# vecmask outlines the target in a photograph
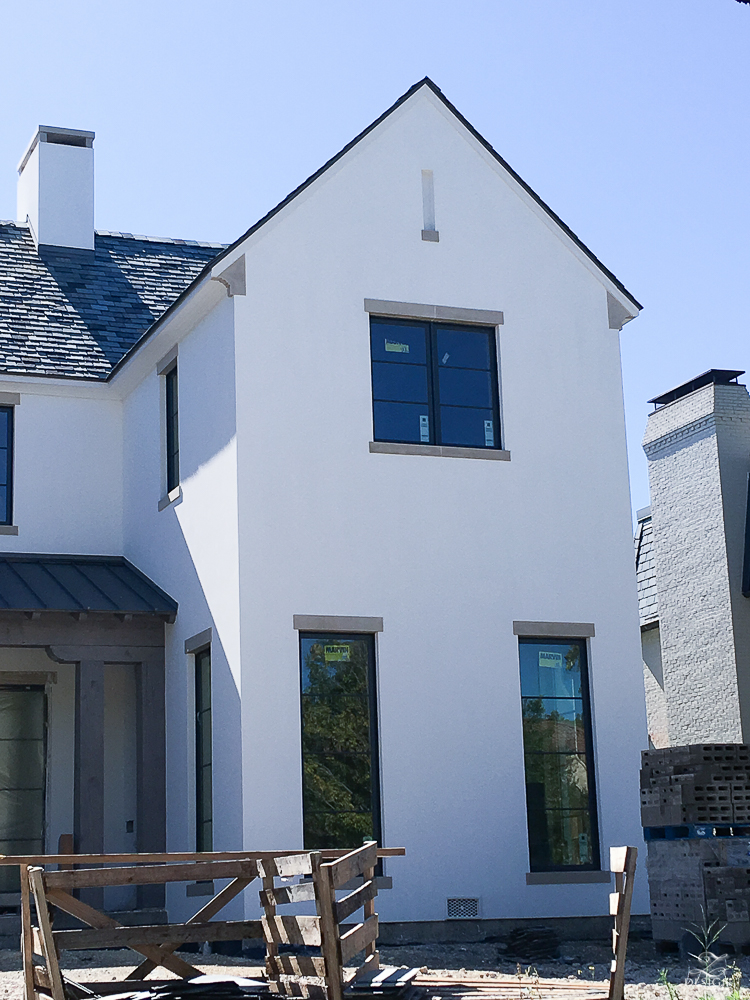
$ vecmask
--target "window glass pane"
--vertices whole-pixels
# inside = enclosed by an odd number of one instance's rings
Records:
[[[201,851],[209,851],[213,849],[212,838],[212,734],[211,691],[211,669],[210,648],[195,654],[195,748],[196,780],[196,850]]]
[[[372,367],[373,389],[373,399],[378,400],[388,400],[427,403],[428,394],[427,383],[427,370],[425,366],[398,364],[390,364],[382,362],[374,362]]]
[[[4,448],[0,448],[0,484],[4,487],[8,485],[9,468],[8,457],[8,450]]]
[[[375,440],[402,442],[430,443],[430,429],[428,407],[424,404],[398,403],[374,401],[374,432]]]
[[[0,690],[0,740],[20,740],[43,739],[44,735],[45,709],[44,693],[42,691],[10,690]]]
[[[304,837],[306,848],[357,846],[364,839],[379,839],[379,797],[375,727],[373,642],[371,637],[328,635],[313,636],[301,634],[301,660]]]
[[[426,348],[427,336],[427,328],[423,325],[404,325],[389,323],[380,323],[373,319],[371,323],[371,339],[372,361],[395,362],[406,364],[426,364],[427,358]]]
[[[473,447],[495,447],[497,443],[497,438],[492,410],[445,406],[441,406],[440,416],[441,424],[441,444]]]
[[[7,446],[10,426],[10,408],[4,407],[0,407],[0,441],[4,447]]]
[[[437,360],[439,366],[471,368],[489,370],[491,365],[490,333],[483,331],[477,331],[466,329],[449,329],[439,328],[437,332]]]
[[[532,872],[592,865],[598,864],[598,847],[595,840],[592,770],[590,755],[590,724],[585,693],[585,645],[581,642],[520,640],[519,645],[530,861]]]
[[[486,372],[464,369],[441,368],[439,374],[439,391],[441,404],[446,405],[481,407],[491,408],[492,402],[492,384],[490,372]]]

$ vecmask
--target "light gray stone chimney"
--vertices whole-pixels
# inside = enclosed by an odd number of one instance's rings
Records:
[[[713,370],[651,401],[657,407],[649,417],[643,444],[648,459],[661,658],[669,740],[671,746],[707,742],[750,742],[750,600],[743,596],[742,584],[750,454],[750,397],[745,386],[735,383],[740,371]]]
[[[19,222],[29,224],[36,245],[76,248],[86,250],[94,250],[94,173],[93,132],[40,126],[32,140],[18,167],[17,216]]]

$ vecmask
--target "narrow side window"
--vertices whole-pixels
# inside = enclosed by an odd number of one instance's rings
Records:
[[[13,438],[14,408],[10,406],[1,406],[0,411],[0,523],[7,525],[12,525],[13,505],[12,473],[13,469]]]
[[[212,721],[211,696],[211,664],[210,647],[195,653],[195,737],[196,759],[196,851],[201,852],[213,850],[212,809]]]
[[[179,486],[179,444],[178,421],[178,387],[177,368],[176,364],[165,374],[166,396],[166,467],[167,493],[170,493]]]
[[[368,840],[381,841],[380,794],[375,673],[375,647],[373,635],[367,634],[300,633],[304,849],[350,848]]]
[[[598,870],[600,863],[588,677],[585,639],[523,639],[519,639],[522,711],[530,872],[543,872],[559,870]]]

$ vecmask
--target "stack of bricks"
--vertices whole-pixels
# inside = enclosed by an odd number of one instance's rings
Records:
[[[643,752],[641,775],[641,814],[643,827],[666,827],[686,825],[750,825],[750,747],[744,744],[701,744],[696,746],[675,747]]]
[[[750,748],[743,744],[705,744],[644,751],[641,778],[642,823],[649,831],[647,860],[654,941],[678,941],[708,920],[725,925],[721,940],[738,948],[750,945]]]

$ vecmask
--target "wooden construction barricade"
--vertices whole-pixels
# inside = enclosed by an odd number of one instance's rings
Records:
[[[266,948],[266,973],[273,990],[281,994],[311,996],[324,992],[329,1000],[342,1000],[344,987],[344,968],[359,952],[364,952],[365,960],[349,981],[379,967],[379,957],[376,948],[378,921],[374,906],[377,890],[375,872],[378,856],[377,843],[370,842],[334,861],[323,862],[320,853],[303,854],[296,857],[276,858],[258,863],[264,886],[260,898],[265,913],[262,922]],[[315,901],[316,916],[295,916],[279,915],[277,909],[279,905]],[[279,954],[280,944],[305,948],[320,948],[320,957],[307,954]],[[309,879],[296,885],[276,887],[274,879],[301,876]],[[359,910],[363,911],[363,919],[342,933],[341,924]],[[363,884],[356,885],[338,901],[335,892],[360,877]]]
[[[320,990],[333,1000],[342,1000],[344,963],[364,947],[367,955],[366,968],[377,964],[374,868],[379,857],[404,855],[404,849],[378,849],[374,841],[355,851],[237,853],[234,857],[207,855],[137,855],[52,856],[1,858],[0,864],[20,863],[22,899],[21,914],[24,1000],[71,1000],[85,992],[106,993],[152,988],[156,981],[143,979],[159,966],[186,980],[202,974],[200,970],[175,953],[181,944],[252,938],[266,940],[270,985],[276,992],[310,994],[305,981],[308,974],[321,979]],[[185,923],[128,927],[72,895],[81,888],[205,881],[229,878],[230,882]],[[121,948],[127,947],[141,954],[144,960],[119,983],[88,984],[85,991],[61,975],[58,952],[63,949]],[[213,920],[222,909],[258,877],[263,879],[262,903],[265,915],[262,920]],[[279,903],[315,900],[315,917],[279,917],[274,910]],[[81,930],[54,930],[50,914],[51,906],[89,925]],[[322,957],[316,961],[303,956],[279,955],[279,943],[320,947]],[[363,885],[336,903],[335,890],[358,875],[364,875]],[[342,934],[341,921],[364,906],[364,921]],[[91,863],[111,866],[47,871],[41,865],[54,862],[63,865]],[[309,881],[276,889],[273,878],[304,875]],[[37,915],[37,926],[32,925],[32,901]]]

